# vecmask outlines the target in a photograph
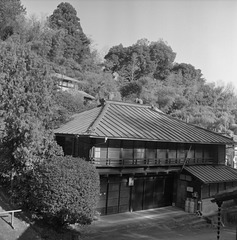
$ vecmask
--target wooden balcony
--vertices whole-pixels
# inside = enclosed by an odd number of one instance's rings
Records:
[[[121,159],[101,158],[92,158],[90,161],[91,163],[96,165],[98,167],[139,167],[166,166],[182,166],[185,162],[185,165],[191,165],[208,164],[210,165],[215,163],[214,159],[191,158],[186,159],[182,158],[178,159],[179,158],[169,158],[149,159]]]

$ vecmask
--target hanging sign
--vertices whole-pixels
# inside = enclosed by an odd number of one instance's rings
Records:
[[[134,186],[134,178],[133,177],[129,177],[128,182],[129,187],[130,186]]]

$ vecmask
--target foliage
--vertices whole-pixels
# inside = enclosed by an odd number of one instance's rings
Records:
[[[150,43],[144,39],[139,41],[135,44],[129,47],[124,48],[122,44],[111,48],[108,53],[105,57],[106,62],[105,63],[107,70],[113,72],[117,72],[121,76],[129,81],[133,81],[145,76],[153,76],[154,78],[164,80],[169,74],[174,60],[176,55],[173,51],[171,47],[166,44],[163,40],[158,40],[160,41]]]
[[[176,53],[174,53],[171,47],[166,44],[163,40],[161,40],[157,42],[152,42],[150,45],[150,54],[152,63],[155,65],[155,69],[154,74],[153,74],[156,79],[159,79],[164,80],[170,73],[170,71],[172,67],[172,65],[176,56]]]
[[[18,25],[18,17],[26,12],[20,1],[21,0],[1,0],[0,3],[0,38],[3,40],[5,40],[14,33],[17,29]]]
[[[99,176],[94,166],[82,159],[69,156],[61,157],[63,156],[52,157],[49,161],[46,161],[33,172],[27,176],[23,183],[20,182],[15,185],[19,187],[15,189],[16,192],[20,190],[21,195],[17,194],[18,200],[22,201],[22,204],[28,209],[35,211],[35,213],[49,223],[59,226],[76,223],[85,224],[90,224],[94,216],[99,194]]]
[[[120,91],[122,98],[131,98],[131,95],[135,100],[135,98],[139,98],[140,96],[140,92],[141,94],[142,89],[141,85],[136,82],[132,81],[134,82],[129,82],[129,83],[125,85],[120,88]]]
[[[0,108],[3,112],[4,129],[3,133],[1,159],[1,172],[8,175],[12,174],[19,175],[33,168],[35,165],[56,154],[62,154],[62,152],[54,140],[51,121],[52,117],[52,106],[51,95],[54,90],[54,84],[48,73],[48,70],[44,62],[39,58],[30,50],[30,46],[24,45],[18,45],[13,43],[3,42],[0,46],[0,73],[0,86],[1,91],[0,98]]]
[[[77,16],[77,13],[74,7],[70,4],[66,2],[65,3],[61,2],[57,7],[57,8],[49,18],[49,25],[52,29],[59,30],[63,30],[65,34],[64,35],[63,39],[64,49],[63,55],[66,59],[70,59],[70,58],[74,59],[77,63],[81,63],[83,59],[89,52],[89,47],[90,42],[89,40],[83,32],[82,28],[80,24],[80,20]]]
[[[82,89],[98,99],[102,98],[106,99],[121,100],[121,96],[120,96],[118,83],[112,78],[112,75],[104,72],[97,73],[95,72],[86,72],[83,77],[86,83]]]
[[[78,93],[73,94],[67,91],[57,91],[59,92],[55,93],[54,99],[56,103],[66,109],[69,113],[70,114],[77,113],[81,112],[84,106],[83,107],[83,103],[84,101],[83,96]]]

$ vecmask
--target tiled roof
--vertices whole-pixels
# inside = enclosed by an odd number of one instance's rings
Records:
[[[88,135],[92,137],[104,137],[122,139],[132,139],[152,141],[173,142],[201,143],[216,144],[234,144],[231,139],[211,131],[192,125],[169,116],[151,107],[146,105],[125,103],[121,102],[107,101],[104,105],[82,113],[75,115],[74,119],[54,131],[57,134],[67,134]]]
[[[102,108],[101,107],[97,107],[87,111],[81,112],[83,113],[75,114],[72,118],[72,120],[63,125],[59,128],[54,131],[56,133],[74,135],[80,135],[87,132],[91,125],[93,123],[100,113]]]
[[[50,75],[53,77],[55,77],[59,79],[62,79],[74,82],[80,82],[80,83],[82,82],[78,80],[67,76],[59,73],[55,73]]]
[[[207,165],[197,165],[193,166],[187,166],[183,168],[192,175],[197,178],[202,182],[207,184],[210,183],[229,182],[236,182],[237,180],[237,170],[227,166],[223,165],[217,165],[213,166]]]

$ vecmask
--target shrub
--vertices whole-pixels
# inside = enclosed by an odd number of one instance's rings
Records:
[[[60,226],[77,223],[82,224],[90,224],[92,221],[94,216],[99,194],[99,176],[94,166],[82,159],[69,156],[64,157],[62,156],[56,156],[43,164],[30,176],[27,178],[28,188],[27,192],[24,196],[23,203],[28,209],[35,211],[38,216],[41,217],[49,223],[55,226]]]

